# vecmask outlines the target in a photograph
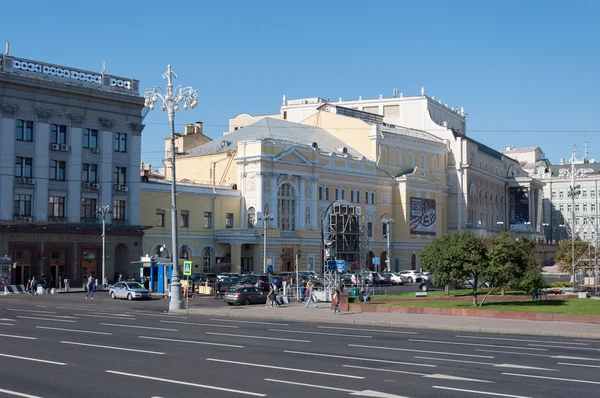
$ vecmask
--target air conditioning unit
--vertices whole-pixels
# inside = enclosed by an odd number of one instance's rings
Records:
[[[126,192],[128,192],[128,187],[124,185],[123,185],[120,187],[121,191]]]
[[[35,183],[35,179],[29,178],[31,179],[27,179],[27,184],[32,185],[36,184]]]
[[[92,151],[94,154],[98,154],[100,153],[99,148],[93,148]]]
[[[97,190],[99,189],[99,184],[95,183],[93,184],[92,185],[92,189]]]
[[[90,188],[90,182],[83,182],[82,187],[85,188]]]
[[[61,147],[61,151],[69,151],[70,147],[68,145],[64,144],[62,144]]]
[[[119,191],[121,190],[121,186],[119,185],[114,185],[113,188],[115,191]]]
[[[59,151],[59,145],[57,144],[51,144],[51,150],[57,151],[58,149]]]
[[[19,184],[24,184],[26,183],[26,179],[24,178],[19,178],[18,181]]]
[[[33,222],[33,218],[31,217],[24,217],[23,220],[24,222],[29,223]]]

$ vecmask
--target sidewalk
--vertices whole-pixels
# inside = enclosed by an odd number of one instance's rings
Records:
[[[328,302],[316,309],[312,305],[306,310],[303,303],[292,303],[279,308],[266,308],[262,305],[251,306],[215,307],[199,305],[188,309],[177,310],[172,312],[183,314],[267,320],[273,320],[285,322],[301,322],[330,323],[351,326],[368,326],[441,330],[447,331],[504,334],[537,335],[600,339],[600,329],[598,325],[567,322],[556,322],[526,321],[507,319],[499,319],[429,315],[378,313],[358,313],[346,312],[342,315],[333,315]]]

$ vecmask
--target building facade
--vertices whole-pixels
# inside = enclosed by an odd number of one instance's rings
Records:
[[[69,279],[72,286],[77,286],[89,275],[100,278],[102,263],[102,229],[97,207],[105,204],[111,212],[106,215],[106,276],[112,281],[116,272],[132,275],[137,266],[130,263],[140,258],[143,230],[140,223],[140,185],[139,172],[141,144],[143,98],[139,97],[139,88],[136,80],[4,55],[0,55],[0,234],[0,252],[9,254],[16,266],[11,273],[12,284],[25,284],[31,276],[53,278],[57,286],[62,279]]]

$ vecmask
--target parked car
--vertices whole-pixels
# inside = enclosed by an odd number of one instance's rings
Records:
[[[395,285],[402,285],[405,283],[406,279],[407,278],[403,277],[400,273],[393,273],[389,274],[391,275],[392,284]]]
[[[378,273],[380,283],[382,284],[386,284],[391,285],[392,283],[392,281],[391,274],[387,273]]]
[[[243,305],[257,304],[265,304],[267,300],[267,293],[253,286],[245,286],[241,287],[237,286],[231,286],[227,291],[224,297],[224,301],[231,305]]]
[[[368,274],[367,279],[365,282],[372,285],[377,284],[381,284],[381,280],[379,274],[374,272],[372,272]]]
[[[149,290],[145,288],[138,282],[118,282],[109,286],[109,297],[114,299],[121,298],[125,298],[129,300],[138,299],[151,299],[151,294]]]
[[[404,270],[399,272],[399,273],[405,277],[406,277],[408,283],[410,283],[417,282],[417,283],[422,281],[422,275],[418,272],[414,270]]]
[[[236,286],[239,279],[240,278],[233,278],[225,277],[220,279],[220,289],[219,289],[221,293],[225,293],[231,286]]]

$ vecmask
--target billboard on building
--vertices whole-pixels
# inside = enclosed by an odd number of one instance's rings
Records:
[[[430,199],[414,197],[410,197],[410,234],[432,235],[436,235],[437,226],[436,221],[437,218],[436,203],[435,199]]]
[[[510,231],[519,232],[525,232],[530,230],[529,201],[528,192],[526,188],[509,188],[509,213]]]

